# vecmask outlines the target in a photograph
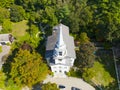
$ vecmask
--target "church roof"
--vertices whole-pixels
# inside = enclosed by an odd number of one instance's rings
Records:
[[[49,58],[53,56],[53,51],[55,47],[57,40],[58,40],[58,35],[60,35],[59,37],[63,36],[61,37],[63,37],[63,40],[66,46],[67,50],[67,57],[74,58],[75,60],[76,56],[75,52],[74,47],[75,49],[74,44],[74,40],[72,36],[69,36],[69,28],[66,26],[62,24],[60,24],[58,25],[53,28],[53,32],[52,35],[47,38],[46,49],[46,56],[45,54],[46,58]],[[61,36],[60,33],[60,27],[62,27],[62,33],[61,31],[62,35]],[[61,42],[63,43],[62,40]]]

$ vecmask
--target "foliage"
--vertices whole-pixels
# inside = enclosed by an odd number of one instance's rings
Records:
[[[41,37],[42,32],[38,30],[40,29],[35,25],[32,24],[30,27],[28,32],[30,36],[29,40],[26,42],[28,42],[32,45],[30,46],[37,47],[39,45],[40,41],[41,39],[42,41],[42,35]]]
[[[9,19],[10,17],[10,15],[9,10],[8,10],[4,8],[0,7],[0,13],[1,11],[0,16],[0,24],[3,23],[4,19]]]
[[[71,14],[69,16],[69,20],[68,20],[70,28],[70,31],[71,29],[73,33],[78,32],[85,31],[89,25],[92,21],[93,16],[92,13],[93,13],[89,6],[87,4],[87,0],[82,1],[82,0],[81,1],[77,0],[73,1],[74,0],[69,0],[71,1],[70,6]]]
[[[81,68],[81,70],[86,67],[87,68],[92,67],[94,63],[95,59],[95,54],[94,56],[95,49],[94,45],[91,43],[85,43],[87,44],[82,44],[80,45],[80,49],[78,50],[81,50],[76,52],[77,57],[75,61],[75,66],[79,67],[80,70]]]
[[[90,41],[88,40],[90,40],[87,35],[87,33],[83,32],[80,34],[80,38],[79,39],[81,44],[89,43]]]
[[[12,24],[10,20],[9,19],[6,19],[3,21],[2,28],[3,26],[2,33],[10,33],[12,30]]]
[[[112,47],[111,43],[107,42],[104,43],[104,48],[106,49],[110,49]]]
[[[4,7],[9,8],[13,3],[14,5],[14,0],[0,0],[0,7]]]
[[[2,46],[0,46],[0,54],[2,51]]]
[[[89,1],[91,0],[87,1],[89,2],[89,4],[93,5],[91,6],[94,11],[94,20],[96,36],[99,40],[103,39],[111,41],[119,40],[120,38],[119,26],[120,22],[120,14],[119,10],[120,4],[119,5],[120,1],[111,0],[113,1],[105,0]]]
[[[34,52],[30,53],[30,52],[26,50],[22,50],[20,49],[16,55],[14,59],[14,62],[11,63],[11,70],[10,74],[11,78],[16,84],[21,85],[26,85],[31,86],[37,83],[43,81],[41,80],[45,79],[46,76],[48,72],[48,68],[47,68],[46,64],[43,63],[42,58],[39,54]]]
[[[7,76],[6,78],[5,72],[4,74],[1,70],[0,73],[0,89],[5,90],[21,90],[21,88],[13,83],[13,82],[9,80],[9,81],[6,80]]]
[[[17,85],[12,81],[14,80],[9,80],[6,82],[7,84],[5,88],[5,90],[21,90],[21,87]]]
[[[5,87],[5,81],[6,77],[4,73],[1,71],[0,72],[0,89],[4,89]]]
[[[54,83],[52,83],[48,82],[48,83],[42,85],[42,90],[61,90],[58,88],[56,87],[58,86]]]
[[[78,70],[74,70],[72,67],[69,72],[66,74],[69,76],[76,77],[80,78],[81,76],[81,72]]]
[[[103,65],[100,63],[99,62],[95,62],[93,67],[88,69],[85,69],[85,72],[84,72],[82,77],[87,81],[92,81],[98,85],[105,86],[103,87],[107,86],[114,81],[114,78],[112,78],[109,72],[105,70]]]
[[[25,11],[22,6],[14,5],[13,4],[10,8],[10,17],[11,21],[16,22],[18,22],[24,20],[25,16]]]

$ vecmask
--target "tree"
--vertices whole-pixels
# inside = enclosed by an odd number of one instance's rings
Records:
[[[10,15],[9,10],[8,10],[4,8],[1,8],[0,6],[0,24],[3,23],[4,19],[9,19]]]
[[[77,57],[75,61],[75,66],[76,66],[80,69],[82,70],[84,68],[88,68],[93,66],[95,59],[95,54],[94,56],[95,49],[94,45],[92,43],[88,43],[80,45],[80,51],[75,52],[77,53],[77,55],[76,53]]]
[[[12,29],[12,24],[10,20],[9,19],[5,19],[3,22],[2,27],[3,27],[2,32],[5,33],[11,33]]]
[[[61,90],[58,88],[56,87],[58,86],[54,83],[52,83],[48,82],[48,83],[42,85],[42,90]]]
[[[5,81],[6,77],[4,73],[1,71],[0,72],[0,89],[4,89],[5,87]]]
[[[14,5],[14,0],[0,0],[0,7],[2,7],[9,8],[13,3]]]
[[[87,35],[88,34],[84,32],[80,34],[80,38],[79,39],[81,44],[89,43],[90,41],[88,40],[90,40]]]
[[[11,70],[10,75],[12,80],[18,85],[26,85],[31,86],[39,82],[40,82],[45,79],[46,76],[48,72],[48,68],[46,64],[44,64],[42,58],[39,54],[34,52],[30,53],[30,51],[24,50],[22,50],[20,49],[14,58],[14,62],[11,63]]]
[[[70,2],[70,6],[69,7],[71,11],[71,14],[70,12],[68,20],[69,24],[68,24],[70,27],[70,31],[71,29],[73,33],[77,33],[83,31],[87,31],[88,33],[87,27],[88,29],[89,24],[92,22],[93,16],[92,18],[93,14],[92,16],[93,13],[91,9],[87,4],[87,0],[71,0]]]
[[[118,41],[120,38],[120,33],[119,28],[120,30],[119,26],[120,28],[120,13],[119,8],[120,6],[120,2],[115,0],[94,0],[92,1],[88,0],[88,3],[91,4],[92,10],[94,11],[93,26],[95,26],[95,28],[94,29],[97,40],[102,41],[102,40],[111,41]]]
[[[42,40],[43,39],[41,33],[42,35],[42,33],[36,25],[32,24],[32,26],[31,24],[28,32],[30,36],[29,40],[26,41],[29,43],[30,43],[30,45],[34,47],[34,48],[38,46],[40,42],[40,40]]]
[[[11,21],[17,22],[22,21],[25,17],[25,11],[22,6],[14,5],[12,5],[10,9],[10,15]]]

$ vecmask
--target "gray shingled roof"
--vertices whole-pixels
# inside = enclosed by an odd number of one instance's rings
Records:
[[[0,42],[7,41],[9,41],[9,34],[0,34]]]
[[[55,48],[55,45],[57,41],[57,37],[59,30],[60,25],[62,25],[62,29],[63,31],[62,30],[63,35],[63,39],[65,44],[66,44],[67,51],[67,55],[69,55],[66,57],[74,58],[75,60],[76,56],[75,52],[74,47],[75,49],[74,45],[74,41],[73,37],[69,36],[69,28],[66,26],[62,24],[60,24],[58,25],[53,28],[53,32],[52,35],[47,38],[46,49],[46,53],[45,57],[48,58],[52,57],[54,48]]]

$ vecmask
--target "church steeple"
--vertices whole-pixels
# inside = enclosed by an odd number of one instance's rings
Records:
[[[58,33],[57,39],[54,50],[54,55],[52,56],[56,56],[54,57],[59,56],[62,57],[60,56],[65,56],[67,51],[66,50],[66,44],[64,42],[63,34],[62,30],[63,32],[62,28],[62,24],[60,24],[58,30],[59,28]]]
[[[56,48],[59,48],[65,45],[64,41],[63,40],[62,26],[60,23],[59,30],[57,40],[56,46],[58,47]]]

